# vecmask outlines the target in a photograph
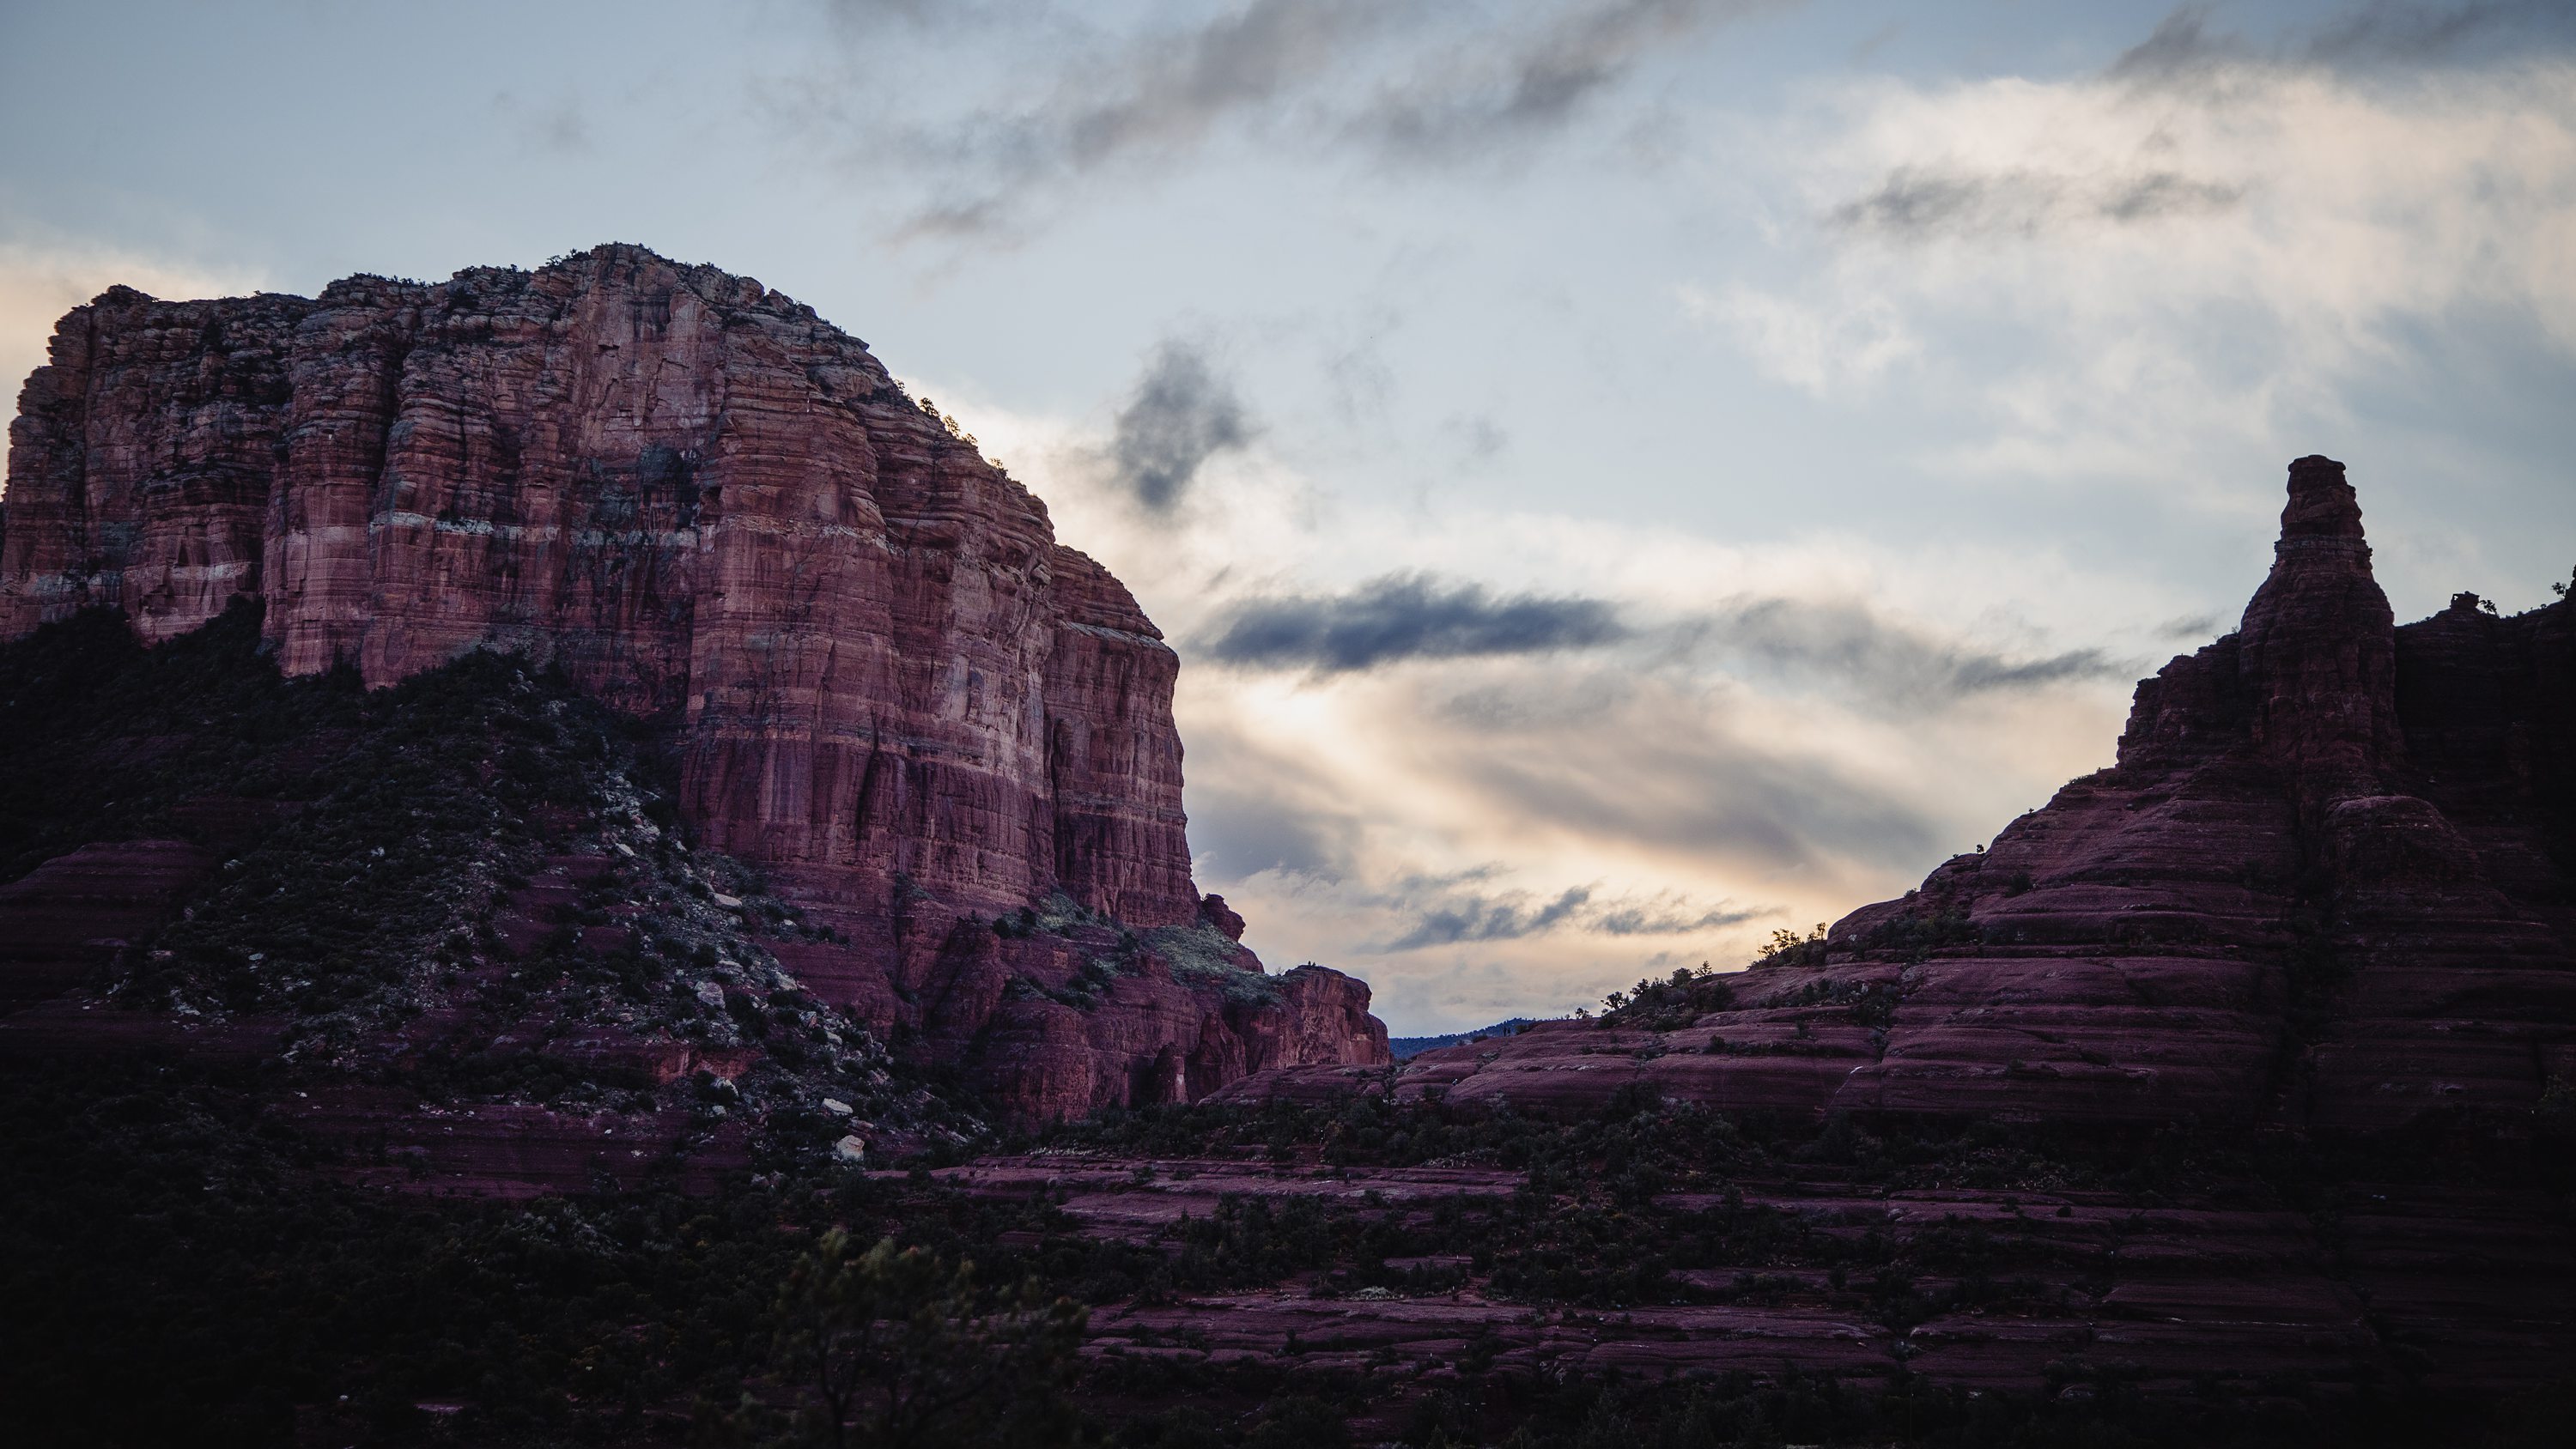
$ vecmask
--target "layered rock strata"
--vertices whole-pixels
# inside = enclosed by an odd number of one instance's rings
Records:
[[[2576,603],[2500,618],[2466,594],[2437,617],[2400,628],[2373,577],[2356,497],[2340,464],[2315,456],[2293,463],[2275,562],[2237,631],[2142,682],[2113,767],[2072,783],[1977,853],[1950,859],[1905,898],[1859,909],[1831,927],[1820,962],[1762,966],[1733,979],[1733,1007],[1672,1022],[1561,1023],[1419,1055],[1391,1080],[1396,1095],[1586,1111],[1630,1084],[1717,1107],[1809,1113],[1929,1113],[2112,1123],[2266,1121],[2356,1129],[2393,1127],[2436,1109],[2476,1112],[2512,1129],[2555,1081],[2576,1080]],[[1232,1087],[1234,1096],[1329,1093],[1369,1083],[1370,1074],[1318,1068]]]
[[[193,631],[244,597],[261,604],[265,642],[290,676],[346,668],[381,686],[489,646],[559,667],[589,692],[660,725],[680,769],[680,809],[704,843],[754,863],[839,941],[807,964],[871,1023],[953,1055],[1010,1039],[1046,1043],[1041,1062],[996,1065],[992,1076],[1044,1078],[1024,1105],[1053,1113],[1128,1100],[1179,1059],[1189,1095],[1261,1066],[1386,1060],[1383,1029],[1365,1030],[1365,986],[1282,983],[1239,953],[1265,1017],[1210,977],[1111,1024],[1006,986],[1056,969],[986,929],[988,920],[1058,899],[1132,931],[1207,932],[1185,842],[1180,744],[1170,711],[1178,658],[1114,576],[1055,539],[1045,507],[894,381],[862,344],[755,281],[611,245],[532,271],[475,268],[438,285],[353,276],[311,299],[273,295],[171,304],[119,287],[67,315],[20,399],[0,514],[0,639],[96,606],[118,608],[151,643]]]

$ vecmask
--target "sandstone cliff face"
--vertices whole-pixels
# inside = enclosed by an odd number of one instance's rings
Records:
[[[2394,1127],[2431,1110],[2468,1110],[2516,1131],[2552,1079],[2576,1081],[2576,603],[2499,619],[2465,595],[2437,617],[2398,629],[2371,572],[2358,506],[2341,464],[2313,456],[2294,463],[2275,563],[2236,632],[2141,683],[2115,767],[2067,785],[2048,806],[2010,824],[1984,852],[1951,859],[1905,898],[1860,909],[1832,927],[1821,965],[1761,967],[1733,979],[1735,1007],[1661,1030],[1572,1022],[1420,1055],[1393,1079],[1397,1094],[1585,1110],[1631,1082],[1715,1106],[1809,1112],[1972,1114],[2112,1123],[2275,1121],[2354,1129]],[[1347,1089],[1353,1074],[1320,1069],[1231,1087],[1235,1096]]]
[[[1054,540],[1044,506],[907,399],[863,346],[758,283],[612,246],[533,274],[479,269],[434,286],[355,277],[309,300],[272,296],[170,305],[118,290],[69,315],[14,424],[0,580],[0,636],[91,606],[122,606],[148,640],[190,631],[244,593],[265,601],[267,633],[289,675],[349,664],[380,685],[487,643],[528,651],[627,709],[682,722],[690,804],[715,845],[793,871],[838,902],[879,909],[900,873],[968,909],[1014,908],[1055,888],[1142,926],[1188,924],[1197,914],[1181,832],[1179,745],[1168,714],[1174,657],[1114,578]]]
[[[903,393],[863,345],[755,281],[613,245],[531,272],[478,268],[434,286],[357,276],[311,299],[277,296],[166,304],[120,288],[69,314],[20,400],[0,517],[0,638],[97,606],[120,607],[147,642],[192,631],[244,596],[263,604],[265,638],[289,675],[349,667],[381,686],[488,645],[558,665],[593,694],[665,726],[682,773],[682,810],[707,844],[765,867],[781,889],[850,942],[811,965],[878,1025],[957,1045],[1000,1021],[1001,989],[969,965],[982,921],[1060,895],[1134,929],[1195,929],[1201,916],[1184,834],[1180,744],[1169,713],[1177,658],[1114,577],[1054,539],[1044,506]],[[1112,1059],[1203,1051],[1207,1010],[1162,999],[1113,1030],[1075,1032]],[[1281,1030],[1289,1064],[1369,1053],[1329,1011]],[[1038,1094],[1050,1111],[1130,1100],[1125,1069]]]

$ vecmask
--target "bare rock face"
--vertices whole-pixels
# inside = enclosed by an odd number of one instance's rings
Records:
[[[347,667],[382,686],[486,646],[555,664],[597,696],[667,728],[682,771],[682,810],[707,844],[765,867],[783,892],[852,943],[811,963],[847,1004],[956,1049],[998,1025],[1047,1060],[1000,1071],[1046,1081],[1023,1104],[1050,1113],[1133,1099],[1132,1070],[1173,1051],[1212,1063],[1188,1078],[1194,1096],[1278,1050],[1285,1066],[1385,1053],[1383,1028],[1357,1035],[1341,998],[1274,989],[1284,1023],[1215,1050],[1204,984],[1137,1007],[1140,1018],[1080,1047],[1005,1022],[1004,989],[1024,968],[968,949],[984,922],[1059,895],[1133,929],[1197,929],[1201,909],[1185,843],[1180,743],[1169,712],[1178,659],[1118,580],[1054,538],[1045,506],[900,389],[864,346],[758,282],[610,245],[532,272],[476,268],[434,286],[360,275],[308,299],[276,295],[168,304],[119,287],[68,315],[20,399],[0,520],[0,638],[97,606],[119,607],[152,643],[196,629],[243,595],[262,601],[266,642],[289,675]]]
[[[1859,909],[1832,927],[1819,961],[1761,966],[1733,979],[1733,1007],[1680,1021],[1569,1023],[1421,1054],[1394,1076],[1395,1095],[1587,1111],[1629,1084],[1712,1106],[1798,1112],[1916,1113],[2136,1125],[2188,1119],[2380,1130],[2434,1111],[2472,1112],[2516,1132],[2552,1081],[2576,1081],[2576,603],[2500,619],[2466,594],[2439,616],[2400,629],[2372,576],[2356,498],[2340,464],[2312,456],[2293,463],[2275,564],[2235,632],[2141,682],[2115,767],[2072,783],[1977,853],[1949,860],[1905,898]],[[1254,1080],[1229,1095],[1256,1098],[1274,1088]]]

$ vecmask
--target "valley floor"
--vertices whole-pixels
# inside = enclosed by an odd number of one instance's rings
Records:
[[[2169,1129],[2124,1140],[2054,1140],[2022,1130],[1791,1126],[1640,1101],[1574,1124],[1379,1102],[1158,1109],[1060,1128],[993,1154],[876,1173],[782,1157],[699,1195],[670,1182],[513,1203],[445,1198],[382,1173],[361,1144],[306,1135],[220,1072],[0,1076],[0,1273],[14,1311],[0,1330],[0,1402],[43,1443],[626,1444],[799,1441],[791,1418],[814,1402],[791,1290],[834,1225],[1087,1310],[1078,1348],[1043,1385],[1046,1437],[932,1437],[938,1442],[1092,1442],[1134,1449],[1216,1445],[2541,1444],[2563,1426],[2576,1339],[2565,1310],[2576,1276],[2560,1147],[2433,1133],[2356,1145]]]

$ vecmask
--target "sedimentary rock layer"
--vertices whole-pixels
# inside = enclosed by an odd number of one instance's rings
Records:
[[[872,1021],[962,1045],[1004,1033],[1081,1040],[1082,1071],[1059,1055],[1030,1069],[1055,1082],[1031,1098],[1059,1111],[1129,1099],[1130,1077],[1177,1051],[1193,1094],[1256,1065],[1384,1059],[1383,1030],[1351,1037],[1342,995],[1267,988],[1279,1019],[1211,1044],[1201,982],[1115,1026],[1059,1020],[1001,989],[1025,950],[997,946],[984,921],[1058,897],[1133,930],[1205,931],[1185,837],[1180,744],[1170,711],[1177,657],[1115,577],[1055,539],[1045,507],[894,381],[863,345],[759,282],[611,245],[532,271],[476,268],[434,285],[359,275],[307,298],[274,295],[172,304],[119,287],[67,315],[20,399],[0,514],[0,639],[96,606],[119,608],[150,643],[198,629],[239,598],[261,604],[265,642],[290,676],[348,667],[380,686],[489,646],[555,665],[593,694],[662,726],[681,775],[681,809],[702,842],[753,863],[843,941],[808,964]],[[1000,949],[999,975],[959,969]]]
[[[1832,926],[1820,961],[1761,967],[1733,979],[1733,1008],[1678,1022],[1563,1023],[1420,1055],[1393,1080],[1397,1094],[1584,1110],[1632,1082],[1709,1105],[1805,1112],[1910,1112],[2118,1122],[2267,1120],[2340,1128],[2392,1127],[2431,1110],[2466,1110],[2521,1124],[2552,1080],[2576,1080],[2576,602],[2501,618],[2466,594],[2437,617],[2399,628],[2372,574],[2357,501],[2341,464],[2315,456],[2293,463],[2275,563],[2236,631],[2141,683],[2115,766],[2067,785],[2046,807],[2010,823],[1985,851],[1950,859],[1905,898],[1862,908]],[[1352,1074],[1324,1068],[1237,1085],[1235,1095],[1344,1091]]]

